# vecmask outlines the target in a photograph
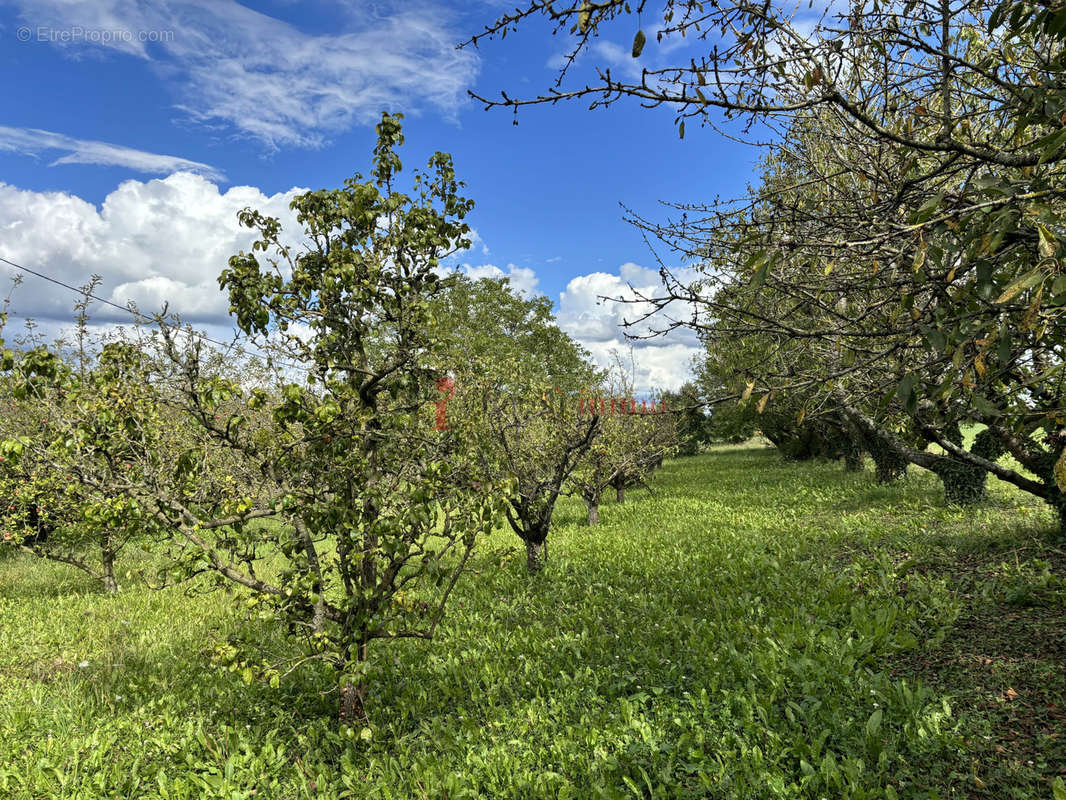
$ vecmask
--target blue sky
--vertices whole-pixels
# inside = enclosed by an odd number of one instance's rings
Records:
[[[591,112],[581,102],[525,109],[514,126],[510,111],[484,111],[466,92],[531,94],[550,86],[567,39],[536,19],[520,35],[459,51],[453,46],[510,6],[491,1],[458,3],[187,0],[147,3],[130,0],[0,0],[0,68],[8,78],[0,89],[5,113],[0,122],[0,255],[78,284],[94,271],[104,276],[103,294],[121,303],[133,298],[145,308],[164,298],[207,329],[226,327],[225,305],[212,286],[228,255],[246,245],[232,220],[237,209],[250,203],[282,216],[294,188],[332,187],[368,165],[374,122],[383,108],[406,113],[405,163],[423,162],[434,149],[450,151],[477,207],[470,221],[480,238],[462,260],[472,274],[511,274],[518,287],[547,294],[556,304],[562,324],[602,361],[624,344],[616,324],[627,312],[596,302],[599,294],[621,293],[627,282],[650,288],[654,261],[637,232],[621,221],[620,202],[656,217],[658,200],[697,201],[741,193],[758,153],[692,124],[681,141],[669,110],[645,110],[630,102]],[[691,336],[675,336],[635,348],[641,386],[677,384],[696,345]],[[30,278],[15,298],[18,312],[47,320],[65,320],[70,298]],[[572,76],[578,83],[593,62],[628,71],[638,67],[627,52],[634,31],[621,27],[599,41]],[[652,35],[641,61],[651,66],[685,54],[658,48]]]

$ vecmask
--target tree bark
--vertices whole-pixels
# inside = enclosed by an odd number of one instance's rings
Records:
[[[858,435],[846,430],[841,430],[841,435],[843,439],[843,451],[845,470],[847,472],[863,472],[865,465],[865,454],[860,441]]]
[[[616,498],[618,503],[624,503],[626,496],[626,488],[624,484],[620,484],[616,486]]]
[[[119,591],[114,571],[115,552],[111,545],[109,534],[105,534],[105,539],[101,549],[102,573],[102,579],[105,590],[108,594],[115,594]]]
[[[586,502],[588,515],[588,524],[590,527],[599,524],[599,515],[598,513],[599,501],[598,497],[594,499],[586,498]]]
[[[530,576],[535,575],[542,569],[546,562],[548,556],[546,539],[539,542],[535,542],[531,540],[526,540],[527,560],[527,569]]]
[[[931,469],[941,480],[944,489],[946,502],[955,505],[972,505],[982,503],[986,497],[987,472],[983,469],[948,457],[940,457]]]
[[[361,678],[358,682],[354,681],[351,675],[344,675],[342,679],[339,692],[339,698],[338,721],[342,724],[364,723],[368,717],[365,709],[366,689],[365,678]],[[362,641],[355,649],[359,663],[365,662],[367,658],[367,641]],[[346,655],[349,659],[351,654],[350,649]]]
[[[338,719],[341,724],[349,724],[366,721],[367,717],[364,705],[365,691],[364,686],[346,682],[340,688],[339,710]]]
[[[875,469],[878,483],[886,484],[894,482],[902,478],[906,473],[908,462],[901,454],[893,450],[883,442],[870,437],[868,448],[875,465]]]

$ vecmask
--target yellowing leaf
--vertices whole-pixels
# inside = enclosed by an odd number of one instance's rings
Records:
[[[762,397],[757,405],[757,413],[762,414],[764,411],[771,393],[767,393]]]
[[[987,369],[984,353],[978,353],[974,360],[974,366],[978,376],[983,379],[987,373]]]
[[[578,26],[581,33],[584,34],[589,30],[591,22],[591,15],[590,6],[587,2],[582,4],[578,18]]]
[[[1038,267],[1018,279],[1008,286],[996,300],[997,304],[1006,303],[1019,294],[1021,291],[1034,285],[1042,279],[1043,273]]]
[[[1060,491],[1066,492],[1066,450],[1064,450],[1055,463],[1053,471],[1056,484]]]
[[[1037,291],[1030,305],[1027,309],[1024,316],[1020,327],[1024,330],[1028,330],[1032,328],[1036,320],[1040,310],[1042,302],[1043,285]]]
[[[741,396],[741,403],[746,402],[750,397],[754,387],[754,382],[748,382]]]
[[[928,245],[923,241],[917,250],[914,257],[912,268],[914,272],[916,272],[921,269],[925,262]]]
[[[1057,244],[1054,236],[1048,230],[1045,226],[1038,224],[1039,246],[1039,252],[1042,258],[1049,258],[1053,256],[1057,248]]]

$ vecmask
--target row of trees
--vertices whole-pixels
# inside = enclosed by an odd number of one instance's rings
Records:
[[[2,400],[8,408],[0,438],[0,490],[7,502],[1,521],[10,545],[82,568],[116,591],[115,562],[124,543],[134,538],[160,553],[164,582],[202,579],[241,590],[259,618],[274,621],[304,645],[288,664],[259,662],[238,651],[226,651],[246,674],[272,681],[310,659],[336,667],[341,720],[363,718],[369,669],[368,647],[376,640],[432,637],[477,542],[506,520],[525,543],[531,574],[542,568],[555,501],[564,493],[581,494],[595,524],[601,490],[641,482],[673,447],[673,424],[669,415],[612,417],[579,412],[579,399],[608,389],[583,350],[556,326],[546,298],[524,299],[500,281],[471,281],[441,270],[441,260],[467,245],[469,208],[448,156],[437,152],[405,193],[398,188],[401,118],[385,114],[381,121],[371,174],[350,179],[342,189],[306,193],[292,202],[308,241],[299,251],[288,246],[277,221],[246,209],[240,221],[258,234],[251,251],[233,257],[219,279],[240,332],[236,343],[268,357],[244,358],[239,349],[221,353],[171,318],[158,317],[148,338],[92,343],[83,302],[74,342],[51,347],[32,340],[3,353]],[[438,385],[457,387],[448,402],[447,430],[436,430]]]
[[[628,98],[674,107],[682,137],[685,123],[740,120],[766,147],[751,192],[735,201],[673,207],[672,219],[653,220],[630,213],[630,221],[693,266],[694,279],[668,273],[660,295],[641,298],[653,311],[691,309],[682,322],[700,332],[708,348],[700,382],[707,402],[730,404],[726,417],[755,424],[788,455],[844,457],[853,469],[868,452],[882,481],[895,480],[910,463],[937,473],[954,503],[980,500],[988,473],[1048,502],[1066,526],[1066,409],[1063,404],[1066,289],[1066,71],[1066,8],[1054,3],[941,0],[857,0],[825,10],[821,19],[797,18],[791,5],[667,0],[655,32],[657,41],[680,40],[658,53],[683,52],[684,62],[643,71],[638,81],[601,67],[587,85],[568,91],[562,83],[539,97],[485,102],[512,107],[583,97],[603,106]],[[644,3],[534,1],[492,24],[476,39],[498,37],[543,15],[572,33],[576,57],[597,37],[633,31],[650,14]],[[632,48],[636,59],[651,36],[640,30]]]

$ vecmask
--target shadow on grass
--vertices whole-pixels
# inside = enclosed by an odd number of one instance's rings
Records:
[[[1010,785],[1017,796],[1049,796],[1048,780],[1066,773],[1066,671],[1066,557],[1060,533],[1056,529],[1016,525],[991,531],[967,530],[937,535],[917,568],[927,576],[947,581],[962,604],[960,614],[941,645],[894,659],[888,665],[893,675],[922,681],[950,698],[963,723],[969,756],[976,765],[987,792],[975,791],[975,796],[999,796]]]
[[[74,594],[96,594],[107,596],[102,583],[86,573],[71,566],[38,558],[25,553],[18,553],[0,558],[0,598],[16,600],[65,597]]]

